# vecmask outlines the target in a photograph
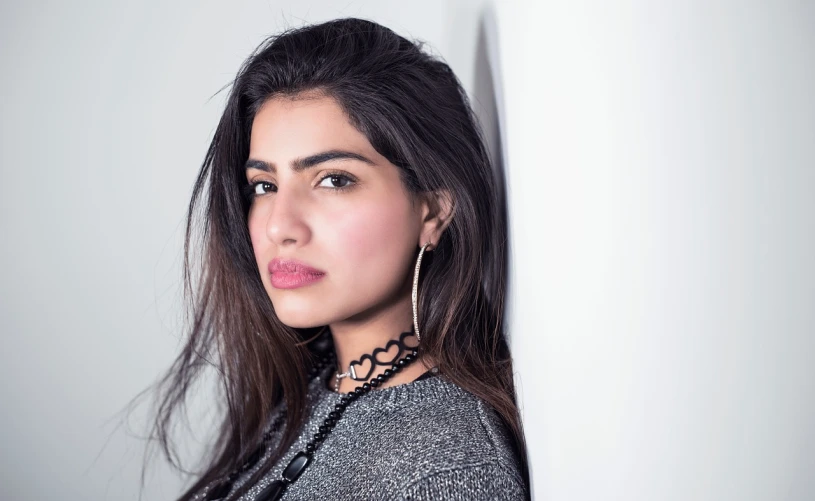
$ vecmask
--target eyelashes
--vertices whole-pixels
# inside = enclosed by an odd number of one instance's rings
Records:
[[[356,179],[346,174],[338,172],[330,172],[321,178],[318,186],[327,188],[335,192],[342,192],[351,189],[356,183]],[[268,181],[254,181],[243,185],[241,189],[241,193],[244,199],[250,202],[256,197],[276,192],[278,187],[275,184]],[[342,186],[333,186],[334,179],[331,180],[332,186],[322,186],[324,180],[333,178],[338,179],[346,183]],[[261,186],[263,190],[269,190],[271,191],[258,192]]]

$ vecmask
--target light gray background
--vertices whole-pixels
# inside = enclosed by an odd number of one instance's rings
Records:
[[[181,330],[179,272],[182,219],[194,177],[222,109],[225,92],[213,97],[263,37],[285,27],[350,15],[375,19],[403,34],[428,40],[454,68],[481,112],[492,117],[490,67],[494,69],[508,181],[513,255],[510,325],[537,499],[815,500],[815,163],[815,13],[812,2],[709,2],[499,1],[479,39],[479,16],[485,1],[371,1],[301,2],[19,2],[0,6],[0,209],[1,286],[0,499],[136,499],[143,443],[129,434],[118,411],[167,367],[178,349]],[[148,471],[145,499],[172,499],[183,483],[160,464]],[[208,392],[201,391],[183,453],[192,459],[206,435]],[[141,434],[146,408],[138,408],[128,428]],[[486,123],[493,141],[498,130]]]
[[[447,60],[470,92],[474,81],[477,28],[482,1],[461,0],[375,1],[108,1],[4,2],[0,8],[0,97],[2,101],[0,139],[1,268],[0,318],[3,346],[0,352],[0,450],[0,499],[35,499],[132,500],[137,496],[143,445],[121,425],[123,406],[167,368],[178,349],[181,330],[180,269],[182,221],[192,184],[220,115],[226,92],[213,96],[233,78],[240,64],[264,37],[287,27],[347,16],[365,17],[382,23],[404,35],[425,40]],[[160,464],[149,470],[144,499],[172,499],[182,484]],[[129,426],[133,435],[142,433],[147,406],[137,407]],[[189,456],[194,458],[198,445],[189,438]],[[202,423],[196,438],[205,439]]]

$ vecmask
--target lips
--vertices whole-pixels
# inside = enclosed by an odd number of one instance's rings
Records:
[[[325,274],[325,272],[312,267],[300,261],[292,259],[288,259],[274,258],[269,264],[268,268],[270,273],[289,273],[312,274]]]
[[[325,272],[312,267],[300,261],[292,259],[287,259],[275,258],[269,263],[268,268],[271,278],[271,283],[275,288],[284,289],[290,289],[304,286],[319,280],[325,275]]]

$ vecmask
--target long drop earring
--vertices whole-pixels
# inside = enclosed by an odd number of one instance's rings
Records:
[[[422,258],[426,248],[432,244],[428,241],[422,247],[418,255],[415,267],[412,294],[413,320],[415,333],[416,335],[417,341],[421,341],[421,337],[418,322],[418,288],[419,274]]]

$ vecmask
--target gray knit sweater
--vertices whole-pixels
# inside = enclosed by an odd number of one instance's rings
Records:
[[[374,390],[350,404],[331,433],[316,452],[311,462],[299,478],[286,489],[282,500],[360,501],[365,500],[524,500],[524,488],[517,461],[512,453],[508,434],[497,414],[481,400],[438,374],[401,385]],[[251,501],[271,482],[280,478],[282,470],[296,453],[302,450],[341,396],[325,388],[325,380],[322,376],[311,381],[309,389],[309,417],[300,435],[282,459],[239,500]],[[260,466],[261,462],[238,479],[232,489],[238,489]],[[275,437],[271,445],[276,445],[280,437]]]

